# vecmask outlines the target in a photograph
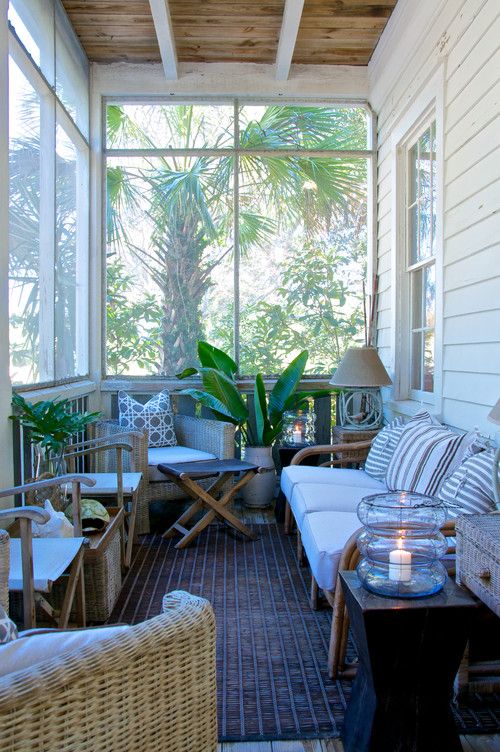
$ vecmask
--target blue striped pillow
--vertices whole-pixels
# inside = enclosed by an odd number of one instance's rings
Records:
[[[428,412],[421,412],[414,416],[405,424],[403,417],[397,417],[380,431],[373,441],[368,455],[365,462],[364,469],[367,474],[376,479],[384,481],[389,463],[404,430],[410,427],[421,423],[426,424],[431,424],[434,420]]]
[[[495,510],[493,483],[494,449],[480,452],[465,460],[444,483],[439,494],[440,499],[449,507],[450,516],[455,516],[460,513],[465,514],[489,513]]]

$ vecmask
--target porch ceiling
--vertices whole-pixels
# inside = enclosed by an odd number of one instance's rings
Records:
[[[247,0],[169,0],[167,7],[170,11],[173,40],[178,60],[182,62],[239,62],[272,63],[276,61],[285,5],[292,6],[299,22],[292,62],[306,64],[366,65],[398,0],[305,0],[301,14],[302,0],[267,0],[263,2]],[[161,57],[149,0],[63,0],[64,6],[90,60],[98,62],[159,62]],[[285,42],[293,47],[295,36],[294,32]]]

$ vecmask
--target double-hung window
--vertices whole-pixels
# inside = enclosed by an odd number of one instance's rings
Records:
[[[436,126],[434,119],[420,129],[417,137],[412,140],[406,151],[407,168],[406,203],[405,211],[406,219],[406,272],[408,276],[408,288],[410,301],[409,330],[409,394],[411,398],[421,399],[434,392],[435,358],[436,296]]]
[[[88,265],[89,243],[88,210],[89,193],[88,98],[89,77],[88,62],[58,0],[9,0],[9,36],[9,286],[11,378],[14,384],[44,384],[73,379],[88,374]]]

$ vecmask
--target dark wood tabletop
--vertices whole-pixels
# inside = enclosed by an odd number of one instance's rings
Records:
[[[226,459],[222,460],[214,459],[216,460],[197,461],[172,464],[168,464],[162,463],[158,465],[158,470],[166,475],[179,478],[182,476],[194,479],[211,477],[225,473],[232,473],[247,472],[251,470],[258,470],[260,466],[237,459]]]

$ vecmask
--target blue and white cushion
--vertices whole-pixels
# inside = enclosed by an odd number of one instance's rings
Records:
[[[139,402],[123,391],[118,391],[119,425],[130,430],[141,431],[148,430],[148,447],[158,447],[177,446],[177,441],[174,429],[174,418],[168,390],[164,390],[144,404]]]
[[[456,434],[442,426],[417,423],[405,427],[387,468],[386,483],[389,490],[414,492],[433,496],[438,494],[444,482],[462,462],[473,438],[473,434]]]
[[[0,644],[6,644],[11,642],[17,639],[18,635],[17,628],[15,624],[9,617],[3,608],[0,605]]]
[[[420,423],[431,424],[434,420],[428,412],[421,412],[413,417],[405,424],[403,417],[397,417],[380,431],[373,441],[364,466],[365,472],[377,480],[384,481],[389,463],[392,457],[403,432],[407,428]]]
[[[494,449],[477,453],[465,460],[445,482],[440,490],[439,497],[447,506],[452,517],[460,513],[465,514],[479,514],[492,512],[496,508],[493,485]]]

